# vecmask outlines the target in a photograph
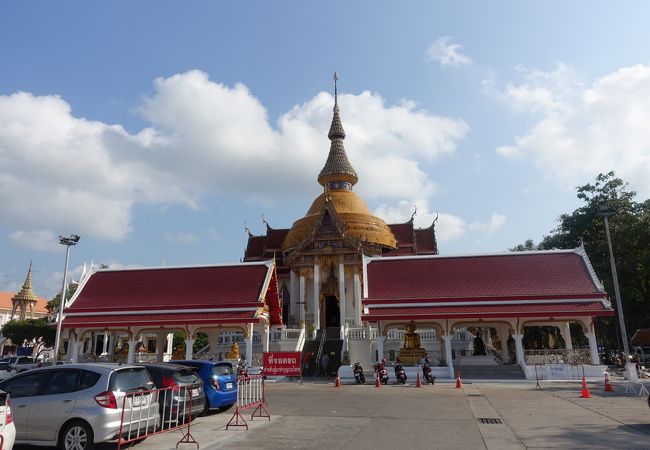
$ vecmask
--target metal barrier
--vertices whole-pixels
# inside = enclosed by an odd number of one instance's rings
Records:
[[[241,413],[244,410],[255,408],[251,415],[251,421],[256,417],[266,417],[270,422],[270,415],[265,407],[268,406],[265,398],[264,377],[261,375],[252,375],[250,376],[238,378],[238,387],[236,409],[232,417],[226,426],[227,429],[232,426],[242,427],[244,425],[248,431],[248,425]]]
[[[168,388],[138,391],[126,394],[117,401],[119,409],[121,402],[121,416],[117,449],[120,450],[123,445],[139,441],[153,435],[177,430],[181,430],[183,437],[176,443],[176,448],[182,443],[191,443],[196,444],[198,450],[200,446],[191,434],[191,424],[192,418],[200,413],[192,410],[197,409],[203,410],[203,403],[198,402],[200,395],[196,387],[189,386],[183,387],[174,386]]]

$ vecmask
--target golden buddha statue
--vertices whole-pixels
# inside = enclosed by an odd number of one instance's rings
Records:
[[[237,342],[233,342],[230,351],[226,353],[226,359],[239,359],[239,346]]]
[[[179,344],[174,352],[171,357],[172,360],[181,360],[185,359],[185,344],[180,343],[182,344]]]
[[[415,321],[410,321],[406,326],[406,332],[403,338],[403,345],[398,354],[403,365],[416,365],[427,353],[425,349],[421,348],[421,342],[419,334],[415,332],[416,326]]]

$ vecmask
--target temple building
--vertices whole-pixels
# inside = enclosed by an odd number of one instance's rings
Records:
[[[312,358],[329,355],[328,373],[349,369],[350,362],[359,361],[367,367],[381,358],[393,363],[399,357],[406,365],[415,366],[427,357],[434,363],[436,376],[452,378],[458,365],[480,377],[501,367],[521,378],[533,378],[536,365],[542,378],[566,378],[578,364],[587,364],[586,373],[601,374],[595,331],[595,317],[613,315],[613,310],[583,248],[566,250],[445,256],[439,255],[434,222],[428,228],[415,228],[413,215],[405,223],[389,224],[372,214],[363,199],[353,191],[359,177],[348,159],[344,145],[345,133],[339,108],[336,81],[333,112],[329,133],[329,153],[316,180],[324,189],[307,210],[290,228],[276,229],[267,224],[265,234],[256,236],[249,232],[242,264],[152,268],[125,270],[93,269],[83,276],[78,290],[66,305],[63,325],[68,343],[66,357],[77,361],[90,353],[93,358],[115,359],[121,355],[127,362],[146,357],[159,360],[175,357],[170,332],[179,331],[185,336],[182,358],[218,358],[244,355],[251,364],[258,364],[263,351],[299,351]],[[525,338],[527,330],[543,327],[554,330],[539,337]],[[574,348],[570,324],[580,330],[580,348]],[[208,344],[198,349],[192,344],[201,336]]]

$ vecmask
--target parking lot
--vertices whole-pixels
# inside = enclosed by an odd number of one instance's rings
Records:
[[[615,383],[615,392],[604,392],[603,383],[590,383],[591,398],[580,398],[581,385],[575,382],[542,383],[540,390],[532,383],[505,384],[499,383],[464,384],[463,389],[456,389],[452,382],[423,387],[390,385],[384,387],[345,385],[338,389],[329,383],[308,380],[301,385],[295,382],[268,384],[266,390],[271,420],[257,419],[249,422],[249,430],[225,427],[232,416],[234,409],[198,418],[192,424],[192,433],[202,449],[231,448],[243,449],[380,448],[442,449],[575,448],[650,448],[650,412],[646,398],[624,393],[624,385]],[[139,450],[173,449],[182,435],[178,431],[151,437],[133,447]],[[114,444],[97,447],[103,450],[114,449]],[[190,444],[181,444],[179,448],[197,448]],[[37,447],[16,446],[20,449],[33,449]]]

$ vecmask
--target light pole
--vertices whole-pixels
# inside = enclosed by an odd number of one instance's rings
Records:
[[[60,344],[62,323],[63,317],[63,312],[65,304],[66,288],[67,272],[70,246],[75,246],[81,237],[78,235],[73,234],[68,237],[59,236],[59,243],[66,246],[66,254],[64,272],[59,309],[57,315],[57,328],[55,342],[54,355],[53,359],[55,363],[58,361],[58,355]]]
[[[630,358],[629,346],[624,317],[620,293],[617,271],[614,258],[608,222],[608,217],[616,213],[616,209],[613,207],[604,205],[598,206],[597,215],[598,215],[604,218],[607,241],[609,250],[611,268],[613,279],[615,295],[622,341],[623,341],[623,347],[626,363],[626,367],[628,374],[628,378],[633,369],[636,373],[636,369],[631,367]]]

